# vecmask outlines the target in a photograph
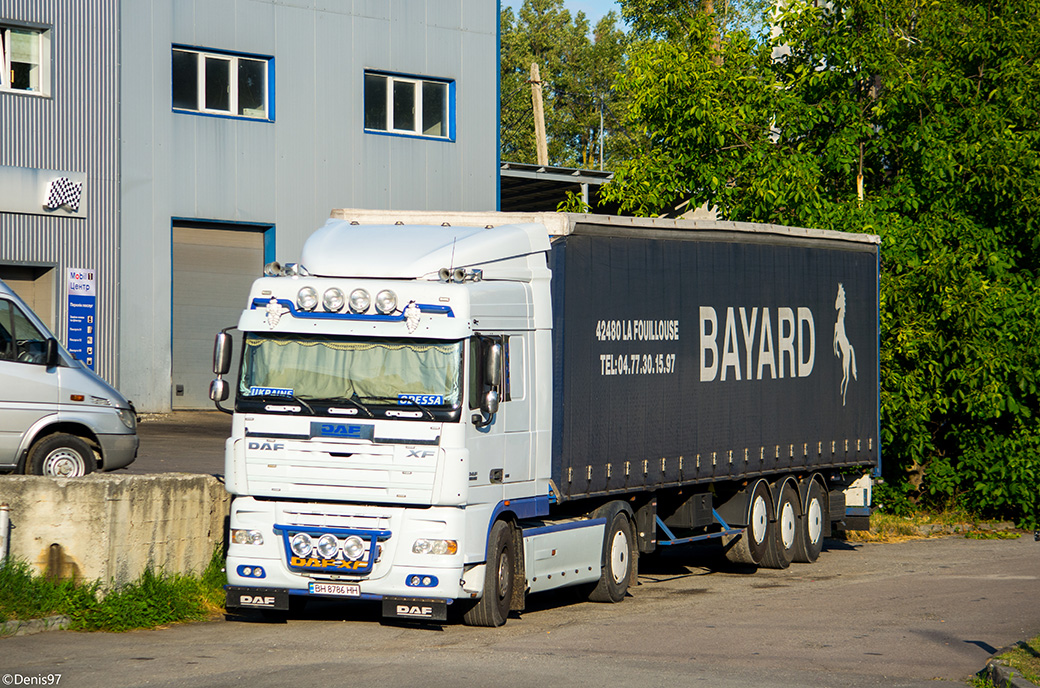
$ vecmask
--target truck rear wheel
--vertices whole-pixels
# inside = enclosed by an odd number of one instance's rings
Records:
[[[812,478],[807,488],[803,514],[794,551],[794,562],[811,563],[816,561],[823,549],[825,521],[827,517],[825,495],[823,488],[818,480]]]
[[[618,510],[608,522],[601,565],[601,573],[599,581],[589,594],[589,601],[617,603],[623,600],[627,592],[635,561],[635,543],[632,524],[627,514],[622,510]]]
[[[508,617],[512,598],[516,559],[512,527],[506,521],[496,521],[491,530],[488,541],[487,562],[482,596],[473,607],[463,612],[463,623],[472,626],[497,627],[504,625]]]
[[[791,481],[786,481],[780,491],[776,511],[776,519],[773,530],[773,535],[770,539],[770,544],[763,561],[763,566],[768,568],[783,569],[789,567],[793,559],[797,542],[797,536],[800,528],[798,495]]]
[[[772,502],[768,485],[763,479],[755,484],[748,501],[747,526],[743,533],[733,536],[725,536],[722,541],[727,559],[734,563],[757,566],[761,564],[769,548],[769,541],[773,534],[772,518],[773,514]]]

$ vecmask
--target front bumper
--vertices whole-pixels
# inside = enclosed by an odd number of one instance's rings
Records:
[[[277,502],[241,497],[232,502],[230,529],[258,531],[263,535],[263,544],[230,544],[226,566],[229,589],[276,590],[291,595],[336,598],[344,601],[395,599],[449,600],[471,596],[462,590],[465,513],[462,508],[442,507],[415,509],[344,504]],[[300,559],[286,549],[291,532],[303,530],[317,539],[318,533],[348,534],[368,530],[372,535],[364,560],[359,562],[364,573],[355,574],[351,567],[332,566],[330,560]],[[411,550],[417,538],[449,538],[458,541],[458,553],[453,555],[417,554]],[[256,606],[240,604],[241,598],[229,599],[230,606]],[[371,544],[378,546],[373,556]]]
[[[139,436],[133,432],[125,434],[102,434],[96,435],[101,446],[102,462],[102,468],[105,472],[125,467],[136,459],[139,443]]]

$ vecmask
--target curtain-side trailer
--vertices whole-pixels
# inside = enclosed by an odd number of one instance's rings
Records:
[[[232,435],[226,449],[226,485],[232,496],[226,606],[278,611],[309,597],[380,600],[387,617],[444,621],[451,607],[468,624],[498,626],[534,592],[569,586],[597,601],[620,602],[635,581],[639,554],[695,540],[718,539],[732,561],[775,568],[816,560],[834,524],[848,530],[866,527],[870,504],[870,472],[879,468],[878,238],[870,235],[751,224],[563,214],[444,213],[340,210],[306,242],[299,264],[269,265],[254,284],[237,327],[243,337],[240,369],[229,383],[233,343],[227,330],[217,337],[211,395],[218,404],[234,396]]]

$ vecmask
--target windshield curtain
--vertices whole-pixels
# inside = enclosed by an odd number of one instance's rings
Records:
[[[300,399],[337,399],[356,395],[360,398],[385,397],[398,400],[399,395],[443,397],[443,404],[454,407],[459,402],[462,343],[407,340],[333,340],[320,337],[249,334],[246,338],[239,392],[242,396],[290,394]]]

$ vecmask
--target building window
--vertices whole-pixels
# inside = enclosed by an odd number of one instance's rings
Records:
[[[222,116],[267,120],[273,120],[273,109],[270,104],[272,59],[265,57],[217,52],[210,52],[186,48],[174,47],[172,51],[172,105],[175,110]]]
[[[454,140],[453,112],[454,82],[371,72],[364,72],[364,126],[367,131],[374,132],[447,139]]]
[[[50,61],[50,49],[49,30],[0,24],[0,90],[16,91],[41,95],[49,95]]]

